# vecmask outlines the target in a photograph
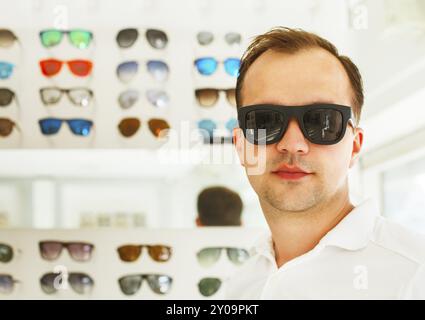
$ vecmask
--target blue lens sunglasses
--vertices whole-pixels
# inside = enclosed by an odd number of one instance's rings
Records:
[[[69,126],[69,127],[73,134],[81,136],[88,136],[93,125],[93,123],[91,120],[81,119],[67,119],[49,118],[39,119],[39,123],[41,131],[44,135],[50,135],[57,134],[59,131],[63,122],[66,122]]]
[[[202,75],[209,76],[213,74],[217,69],[219,61],[212,57],[204,57],[195,60],[194,63],[198,71]],[[225,70],[227,74],[233,77],[237,77],[238,75],[240,64],[240,59],[236,58],[228,58],[223,61]]]
[[[2,61],[0,61],[0,79],[7,79],[12,75],[14,67],[14,64],[8,62]]]

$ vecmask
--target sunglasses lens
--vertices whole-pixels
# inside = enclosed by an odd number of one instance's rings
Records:
[[[45,118],[47,119],[43,119],[39,120],[39,123],[41,131],[44,135],[49,135],[56,134],[59,130],[62,124],[62,120],[53,118]]]
[[[44,88],[40,90],[40,94],[42,102],[46,105],[49,105],[58,103],[62,95],[62,93],[60,89],[56,88]]]
[[[13,256],[13,248],[8,245],[4,244],[0,244],[0,262],[6,263],[12,260]]]
[[[74,260],[81,262],[89,261],[91,258],[92,253],[94,246],[94,245],[87,243],[69,243],[67,247],[70,255]]]
[[[126,246],[122,246],[117,249],[119,256],[121,260],[127,262],[131,262],[136,261],[139,257],[141,253],[141,248],[140,246],[132,245],[124,245]]]
[[[240,65],[240,59],[234,58],[229,58],[224,61],[224,66],[225,70],[230,76],[237,77]]]
[[[149,254],[153,260],[157,261],[158,262],[163,262],[167,261],[171,258],[172,252],[171,248],[167,246],[157,245],[153,245],[155,246],[149,246],[148,249]]]
[[[203,75],[210,75],[214,73],[216,71],[218,63],[216,59],[212,58],[208,57],[210,58],[202,58],[195,60],[195,66],[196,66],[199,73]]]
[[[138,70],[138,63],[135,61],[129,61],[127,62],[121,63],[117,68],[117,75],[120,80],[124,83],[128,83],[129,82],[133,79],[136,74]]]
[[[226,129],[231,133],[234,131],[232,130],[238,126],[238,123],[236,119],[234,118],[232,118],[228,120],[225,125]]]
[[[0,79],[8,79],[11,75],[13,71],[13,64],[6,62],[0,62]]]
[[[241,265],[242,264],[249,258],[249,254],[247,250],[243,249],[235,248],[227,248],[227,253],[229,260],[233,263],[237,265]]]
[[[5,29],[0,29],[0,47],[6,48],[12,46],[14,42],[16,39],[16,37],[12,31]]]
[[[40,253],[43,259],[51,261],[57,259],[61,253],[62,249],[62,243],[53,241],[41,241],[43,242],[39,242],[39,245]]]
[[[218,99],[219,95],[219,93],[217,89],[197,89],[195,92],[196,97],[198,102],[200,106],[209,107],[215,105]]]
[[[86,274],[82,273],[70,273],[68,277],[68,281],[73,290],[79,294],[85,294],[90,293],[93,288],[94,284],[94,282],[92,278]]]
[[[285,128],[285,120],[282,114],[271,110],[256,110],[247,112],[245,122],[245,128],[242,128],[244,132],[246,138],[250,143],[257,144],[269,144],[277,142],[277,140],[281,135]]]
[[[220,256],[221,252],[221,248],[204,248],[197,253],[197,258],[200,265],[204,267],[209,267],[216,263],[218,260]]]
[[[69,67],[71,71],[74,75],[83,77],[88,75],[91,72],[92,68],[92,62],[91,62],[87,60],[73,60],[68,62]]]
[[[331,109],[323,109],[317,108],[309,111],[304,114],[303,121],[305,128],[307,132],[308,138],[311,142],[319,144],[326,144],[333,143],[339,139],[342,133],[343,129],[343,117],[341,112],[337,110]]]
[[[0,88],[0,106],[6,106],[10,104],[14,96],[14,92],[9,89],[5,88]]]
[[[63,33],[59,30],[48,30],[40,32],[40,39],[43,46],[47,48],[52,47],[57,45],[61,42]]]
[[[5,137],[10,135],[13,129],[14,124],[15,123],[10,120],[6,118],[0,118],[0,136],[1,136]]]
[[[61,286],[63,281],[63,276],[59,273],[47,273],[41,277],[40,282],[41,289],[42,289],[44,293],[48,294],[52,294],[56,292],[59,286]]]
[[[152,60],[147,62],[147,65],[148,71],[153,77],[156,81],[163,82],[168,79],[169,72],[169,68],[167,64],[165,62],[157,60]]]
[[[213,121],[209,119],[204,119],[198,122],[198,127],[205,141],[208,141],[213,137],[214,131],[217,127],[214,121]]]
[[[120,48],[128,48],[132,46],[135,42],[137,39],[139,34],[137,29],[130,28],[128,29],[124,29],[120,31],[117,35],[116,39],[117,43]]]
[[[118,126],[120,133],[125,137],[130,137],[134,135],[139,129],[141,124],[140,120],[136,118],[126,118],[122,120],[121,121]]]
[[[10,275],[0,274],[0,293],[7,294],[9,294],[13,291],[14,287],[14,281],[13,279]]]
[[[62,65],[62,61],[57,60],[53,59],[47,59],[49,60],[44,60],[40,61],[40,64],[41,70],[43,74],[44,75],[48,77],[52,76],[58,73],[61,69]]]
[[[93,124],[93,122],[89,120],[81,119],[74,119],[70,120],[67,120],[68,123],[70,128],[74,135],[87,136],[90,134],[90,130]]]
[[[239,33],[231,32],[230,32],[225,35],[225,40],[227,44],[232,45],[239,45],[241,42],[241,36]]]
[[[159,138],[164,137],[167,135],[168,129],[170,129],[170,127],[168,123],[164,120],[160,119],[152,119],[148,121],[148,125],[151,132],[155,137]]]
[[[118,101],[122,109],[127,109],[131,107],[138,101],[139,97],[139,92],[135,90],[127,90],[120,94]]]
[[[85,107],[89,105],[92,95],[92,91],[88,89],[80,88],[77,88],[69,90],[68,95],[70,99],[73,104],[78,106]]]
[[[168,38],[165,32],[164,32],[160,30],[152,29],[148,29],[146,32],[146,37],[149,43],[153,48],[160,49],[164,49],[166,46],[168,42]]]
[[[69,32],[69,38],[71,43],[76,47],[80,49],[84,49],[88,47],[90,43],[92,38],[92,34],[90,31],[82,30],[73,30]]]
[[[164,275],[147,275],[147,280],[150,287],[155,293],[160,294],[165,294],[169,292],[171,288],[172,282],[172,278],[168,276]]]
[[[220,288],[221,284],[221,280],[217,278],[203,278],[198,284],[198,286],[199,290],[202,295],[207,297],[212,295],[216,293]]]
[[[235,89],[227,89],[226,92],[226,96],[228,101],[232,106],[236,107],[236,96]]]
[[[169,98],[166,92],[161,90],[148,90],[146,93],[146,97],[149,102],[154,106],[158,108],[163,108],[168,107],[169,103]]]
[[[208,45],[214,40],[214,35],[210,32],[206,31],[202,31],[197,34],[197,40],[199,44],[203,46]]]
[[[140,289],[143,277],[139,275],[129,275],[131,276],[126,276],[119,279],[119,283],[121,291],[126,295],[132,295],[134,294]]]

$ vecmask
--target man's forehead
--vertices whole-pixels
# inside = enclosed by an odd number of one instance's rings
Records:
[[[328,103],[351,104],[351,89],[349,80],[344,68],[338,59],[323,49],[319,48],[302,50],[293,54],[278,52],[269,50],[262,55],[251,65],[246,74],[242,90],[243,104],[269,103],[293,105],[320,103]]]

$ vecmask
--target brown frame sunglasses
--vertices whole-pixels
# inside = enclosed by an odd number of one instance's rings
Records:
[[[226,93],[226,97],[229,104],[232,106],[236,107],[236,93],[234,88],[225,89],[209,88],[201,88],[195,90],[195,94],[198,104],[203,107],[210,107],[214,106],[217,102],[219,98],[220,94],[221,91]]]
[[[118,247],[117,250],[118,254],[121,260],[127,262],[133,262],[137,260],[140,256],[142,252],[143,247],[146,247],[150,256],[154,261],[159,262],[166,262],[171,258],[172,254],[172,248],[169,246],[158,244],[153,245],[141,244],[129,244]]]
[[[1,137],[5,137],[9,136],[12,132],[14,127],[16,127],[17,130],[20,131],[20,129],[16,122],[7,118],[0,118],[0,135]]]
[[[131,137],[136,134],[141,126],[141,120],[135,117],[127,117],[129,118],[124,118],[120,121],[118,125],[118,129],[122,136],[127,137],[125,138]],[[170,129],[170,125],[166,120],[157,118],[153,118],[148,121],[148,126],[152,134],[157,138],[161,137],[161,132],[164,130]]]

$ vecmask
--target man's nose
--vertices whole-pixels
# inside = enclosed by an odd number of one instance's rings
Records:
[[[309,149],[309,145],[300,128],[296,119],[290,119],[288,126],[284,135],[280,141],[276,145],[277,150],[280,152],[286,152],[295,154],[299,154],[308,153]]]

